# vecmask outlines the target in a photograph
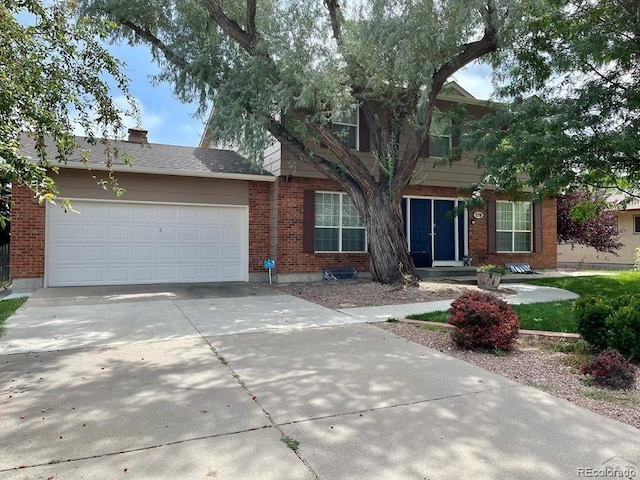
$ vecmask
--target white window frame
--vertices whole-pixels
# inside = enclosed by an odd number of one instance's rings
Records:
[[[451,134],[445,135],[435,135],[431,133],[431,129],[430,127],[429,140],[429,153],[428,151],[429,158],[444,158],[450,154],[452,147],[452,138]],[[447,146],[448,144],[446,155],[442,156],[432,154],[432,148],[434,144],[433,139],[447,139],[448,141]],[[443,120],[442,123],[442,130],[450,129],[451,125],[451,118],[439,118],[439,120]],[[434,110],[434,114],[432,117],[432,121],[431,126],[434,127],[434,120],[438,120],[437,115],[440,115],[440,112]]]
[[[498,241],[497,237],[499,232],[507,232],[512,234],[511,241],[511,250],[503,250],[497,249],[497,253],[529,253],[533,252],[533,245],[534,241],[533,237],[534,229],[533,220],[534,222],[533,213],[533,206],[532,202],[522,202],[500,201],[496,201],[496,246],[498,246]],[[514,205],[521,204],[529,204],[529,212],[530,220],[529,218],[530,230],[517,230],[514,228],[515,224],[515,216],[516,208],[512,209],[511,230],[502,230],[498,228],[498,224],[499,212],[498,214],[499,205],[503,205],[508,204]],[[529,232],[529,250],[515,250],[515,233],[525,233]]]
[[[637,224],[636,223],[640,217],[640,215],[634,215],[633,218],[633,233],[639,235],[640,235],[640,229],[638,229],[636,228]]]
[[[355,146],[348,145],[349,149],[359,151],[359,110],[356,108],[354,108],[355,119],[355,123],[348,123],[337,119],[332,117],[332,130],[334,133],[338,133],[334,127],[337,126],[355,127]],[[340,117],[337,114],[336,117]]]
[[[315,250],[315,240],[314,241],[314,251],[317,253],[367,253],[367,234],[366,227],[363,225],[362,227],[346,226],[343,225],[343,203],[345,199],[351,200],[346,193],[341,192],[319,191],[315,191],[316,195],[320,194],[327,195],[335,195],[339,196],[339,226],[317,226],[314,219],[314,232],[319,228],[325,229],[332,228],[338,230],[338,250]],[[364,250],[343,250],[343,230],[355,230],[360,229],[364,231]],[[314,233],[314,238],[317,238],[317,233]]]

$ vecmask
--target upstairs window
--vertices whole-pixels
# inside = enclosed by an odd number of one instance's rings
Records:
[[[333,112],[331,119],[333,132],[351,149],[358,150],[358,112],[357,107],[347,112]]]
[[[451,140],[450,129],[451,121],[449,116],[443,115],[439,112],[435,111],[433,115],[432,121],[429,133],[429,157],[436,158],[444,158],[448,156],[451,148]]]

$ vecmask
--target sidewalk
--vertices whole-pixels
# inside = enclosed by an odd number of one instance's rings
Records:
[[[449,310],[452,300],[441,301],[382,306],[347,308],[337,310],[340,312],[365,321],[385,321],[390,318],[401,319],[411,315],[423,313]],[[512,304],[519,304],[571,300],[580,297],[576,294],[565,290],[549,287],[539,286],[527,284],[515,284],[509,283],[508,288],[516,291],[516,295],[508,295],[504,296],[504,300]]]

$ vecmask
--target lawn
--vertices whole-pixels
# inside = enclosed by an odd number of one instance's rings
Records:
[[[574,292],[581,296],[590,295],[599,295],[609,298],[627,294],[640,295],[640,272],[617,272],[610,275],[601,275],[574,277],[546,278],[531,280],[526,283],[560,288]],[[522,329],[554,331],[572,333],[577,333],[576,323],[572,312],[573,300],[543,303],[514,305],[513,308],[519,318]],[[434,312],[409,316],[409,318],[426,321],[447,322],[448,318],[448,312]]]
[[[27,297],[21,297],[12,299],[0,301],[0,337],[4,332],[4,324],[5,320],[15,312],[27,299]]]

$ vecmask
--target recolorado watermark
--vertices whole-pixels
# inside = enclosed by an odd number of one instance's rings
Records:
[[[620,479],[634,480],[638,479],[637,464],[619,456],[614,456],[596,467],[577,467],[577,478]]]

